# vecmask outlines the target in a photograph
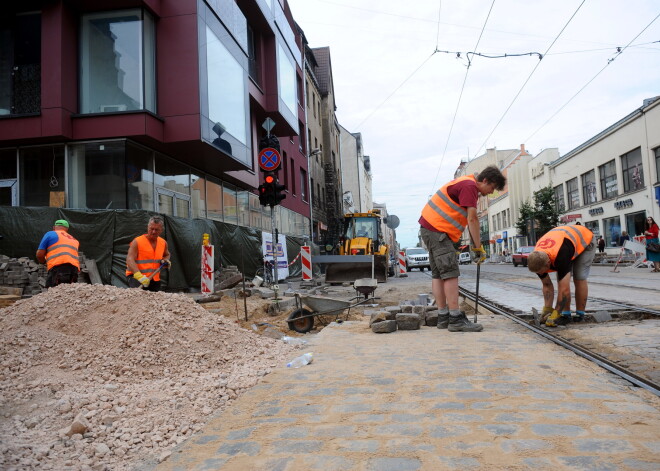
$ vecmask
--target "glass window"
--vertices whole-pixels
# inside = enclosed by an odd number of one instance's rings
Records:
[[[5,15],[0,19],[0,115],[37,113],[41,112],[41,15],[37,13]]]
[[[660,147],[654,149],[655,160],[656,172],[656,182],[660,182]]]
[[[149,13],[140,9],[133,9],[109,12],[82,15],[81,33],[80,82],[80,113],[92,113],[116,112],[145,109],[155,113],[155,72],[154,23]]]
[[[643,235],[645,230],[646,214],[644,211],[628,214],[625,215],[625,229],[631,238],[639,235]]]
[[[126,146],[126,168],[127,190],[127,209],[140,209],[154,211],[154,182],[153,159],[153,152],[140,146],[128,142]]]
[[[5,179],[17,179],[17,152],[15,148],[11,148],[9,149],[4,149],[0,150],[0,180]]]
[[[598,221],[588,221],[584,223],[585,227],[592,231],[593,232],[595,237],[599,237],[600,236],[600,232],[599,225]]]
[[[224,218],[224,222],[236,225],[238,224],[237,205],[237,193],[236,188],[232,185],[223,182],[223,202]]]
[[[597,192],[595,178],[595,171],[591,170],[581,176],[582,185],[583,191],[583,201],[587,204],[595,203],[597,200]]]
[[[243,144],[247,143],[246,109],[248,109],[243,68],[209,27],[206,26],[206,50],[208,93],[208,111],[210,122],[215,123],[214,130],[220,140],[222,133],[227,132]],[[228,152],[231,156],[232,151],[231,146]],[[217,130],[223,131],[218,134]]]
[[[307,201],[307,173],[304,169],[300,169],[300,179],[301,197],[303,201]]]
[[[23,148],[19,149],[20,163],[20,206],[37,206],[66,207],[65,187],[64,168],[65,170],[64,145]]]
[[[219,180],[214,177],[207,175],[206,190],[206,197],[207,217],[214,220],[223,221],[223,193],[222,186]]]
[[[249,75],[258,85],[261,85],[261,77],[259,59],[260,61],[259,42],[255,37],[256,33],[249,24],[247,27],[247,43],[248,47]]]
[[[620,217],[616,216],[617,217],[603,219],[603,228],[604,234],[602,234],[606,242],[606,246],[616,246],[618,240],[621,233]]]
[[[641,148],[637,148],[630,152],[621,156],[622,176],[623,176],[624,192],[634,191],[643,188],[644,184]]]
[[[618,189],[615,160],[613,160],[603,165],[599,166],[599,171],[601,190],[602,199],[606,199],[614,197],[618,195]]]
[[[205,179],[199,175],[191,174],[191,204],[192,218],[206,218],[205,197]]]
[[[249,195],[251,194],[247,191],[243,190],[237,190],[238,217],[238,225],[246,227],[250,227]]]
[[[261,229],[262,225],[262,212],[260,203],[258,195],[250,193],[249,196],[250,220],[250,227],[257,229]]]
[[[155,163],[154,181],[157,199],[156,211],[166,214],[185,218],[190,217],[191,210],[190,205],[190,171],[189,167],[157,153]]]
[[[68,206],[73,208],[102,209],[126,209],[125,145],[125,141],[113,141],[111,142],[96,142],[74,145],[69,148],[69,160],[70,200]]]
[[[559,185],[555,187],[554,186],[554,191],[555,201],[557,209],[557,211],[561,213],[565,211],[565,203],[563,185]]]
[[[296,75],[295,67],[293,61],[289,57],[284,48],[278,42],[277,46],[278,84],[279,97],[289,110],[293,116],[297,116],[296,107],[297,100]]]
[[[570,180],[566,182],[568,201],[568,209],[570,210],[575,208],[580,205],[579,198],[579,193],[577,177]]]

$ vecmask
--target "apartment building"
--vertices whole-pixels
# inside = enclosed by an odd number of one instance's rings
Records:
[[[369,156],[364,155],[364,147],[361,133],[352,133],[340,125],[341,159],[342,176],[344,195],[344,203],[345,211],[350,212],[366,212],[373,209],[371,164],[371,160]]]
[[[276,123],[271,132],[280,139],[282,160],[279,180],[287,186],[288,194],[278,212],[281,233],[301,236],[309,234],[310,196],[307,174],[308,141],[300,136],[305,127],[302,42],[286,0],[127,0],[119,3],[105,0],[54,1],[28,1],[5,4],[0,29],[0,206],[45,206],[79,209],[142,209],[185,218],[207,218],[260,229],[270,229],[270,212],[263,211],[255,191],[261,180],[257,159],[259,140],[267,133],[262,125],[268,117]]]

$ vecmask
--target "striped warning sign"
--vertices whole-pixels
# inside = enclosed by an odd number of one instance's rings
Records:
[[[405,259],[405,255],[404,251],[399,251],[399,258],[398,256],[399,264],[399,276],[402,277],[407,277],[407,272]]]
[[[312,280],[312,267],[311,254],[311,250],[309,246],[301,246],[301,255],[302,275],[302,279],[306,281],[308,280]]]

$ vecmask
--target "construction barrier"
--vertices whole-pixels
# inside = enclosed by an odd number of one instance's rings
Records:
[[[407,272],[405,258],[405,252],[403,251],[399,251],[398,262],[399,260],[399,276],[401,277],[405,277],[407,276]]]
[[[301,250],[300,255],[301,255],[302,275],[302,280],[307,281],[312,280],[312,269],[311,248],[308,246],[301,246]]]
[[[203,234],[203,240],[201,256],[201,293],[205,295],[209,295],[213,293],[214,289],[214,246],[209,244],[209,234]]]

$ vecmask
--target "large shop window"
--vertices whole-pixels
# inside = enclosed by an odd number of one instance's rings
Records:
[[[17,172],[17,152],[15,148],[5,149],[0,150],[0,206],[18,206],[18,195],[17,191],[18,187]]]
[[[621,156],[621,160],[624,188],[624,192],[628,192],[637,190],[643,188],[644,183],[641,148],[638,148]]]
[[[41,15],[37,13],[15,15],[9,14],[0,18],[0,115],[40,113],[41,99]]]
[[[583,201],[587,204],[591,204],[597,202],[597,189],[595,175],[595,171],[591,170],[581,176],[582,185],[583,191]]]
[[[154,174],[154,180],[156,192],[156,211],[168,215],[189,218],[191,213],[190,180],[190,171],[189,167],[178,162],[161,155],[156,155],[156,170]]]
[[[113,141],[111,142],[96,142],[74,145],[69,148],[69,161],[70,199],[68,207],[83,209],[126,209],[125,141]]]
[[[567,188],[568,204],[568,209],[570,210],[579,207],[580,204],[579,199],[579,191],[577,177],[570,180],[566,183]]]
[[[654,149],[655,160],[656,172],[656,182],[660,182],[660,147],[658,147]]]
[[[616,165],[614,160],[613,160],[603,165],[599,166],[599,171],[602,199],[606,199],[614,197],[618,195],[618,187],[616,171]]]
[[[64,145],[22,148],[19,152],[20,172],[20,206],[27,206],[66,207],[65,184],[65,158]]]
[[[620,235],[621,235],[621,226],[620,219],[617,215],[616,217],[603,219],[603,228],[604,234],[602,234],[605,239],[607,246],[616,246]]]
[[[588,221],[584,223],[585,227],[587,228],[593,232],[595,237],[596,237],[600,236],[600,232],[599,225],[598,221]]]
[[[141,110],[156,111],[155,65],[155,33],[154,22],[149,13],[140,9],[117,11],[82,15],[80,53],[80,112],[84,114]]]

